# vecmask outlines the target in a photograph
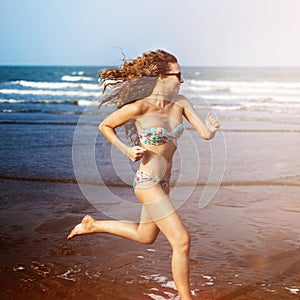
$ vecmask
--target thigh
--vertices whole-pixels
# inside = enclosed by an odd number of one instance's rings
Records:
[[[156,238],[160,230],[159,229],[155,222],[153,222],[151,217],[144,206],[143,206],[141,214],[140,222],[138,228],[138,233],[141,239],[142,237],[143,241],[144,239],[148,240],[145,242],[149,243],[153,243]]]
[[[188,233],[175,209],[170,200],[167,194],[161,189],[160,183],[147,188],[145,187],[143,188],[135,189],[135,193],[138,199],[143,203],[143,207],[146,211],[148,220],[152,220],[154,223],[162,232],[168,239],[171,243],[181,238],[187,237]]]

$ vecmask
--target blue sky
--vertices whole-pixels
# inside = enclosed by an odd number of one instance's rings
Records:
[[[52,0],[48,1],[38,0],[0,0],[0,65],[117,65],[121,63],[122,56],[117,47],[121,47],[126,54],[126,58],[132,58],[147,50],[162,48],[175,54],[182,65],[189,66],[300,66],[300,20],[299,16],[300,0],[152,0],[148,1],[138,0]]]

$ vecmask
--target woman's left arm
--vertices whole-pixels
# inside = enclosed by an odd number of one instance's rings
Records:
[[[118,127],[122,125],[128,121],[140,115],[142,111],[141,106],[136,103],[132,103],[126,105],[119,109],[118,109],[108,116],[99,126],[99,130],[105,138],[117,148],[124,154],[128,156],[132,161],[137,161],[141,159],[146,149],[139,146],[134,146],[132,147],[126,144],[120,139],[115,130]]]
[[[192,104],[188,101],[188,99],[183,96],[179,96],[182,98],[178,101],[183,108],[183,114],[189,123],[193,126],[203,139],[208,140],[212,139],[215,135],[216,131],[220,128],[220,123],[218,119],[214,115],[209,113],[206,117],[205,122],[203,122],[201,118],[194,108]]]

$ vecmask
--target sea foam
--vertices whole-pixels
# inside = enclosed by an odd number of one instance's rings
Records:
[[[68,91],[58,90],[60,91],[54,90],[28,90],[8,89],[0,89],[0,94],[6,94],[10,95],[14,94],[23,95],[43,95],[58,96],[87,97],[96,97],[100,95],[100,91],[98,92],[75,91]]]
[[[33,88],[38,89],[64,89],[71,88],[69,89],[76,88],[81,88],[87,90],[99,90],[99,86],[96,84],[79,83],[61,82],[37,82],[21,80],[19,81],[12,82],[13,85],[19,85],[25,87]]]
[[[61,77],[61,80],[66,81],[91,81],[95,80],[94,78],[83,76],[73,76],[65,75]]]

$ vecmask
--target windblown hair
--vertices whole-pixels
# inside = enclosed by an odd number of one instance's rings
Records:
[[[126,61],[117,69],[107,69],[103,70],[99,73],[100,85],[103,85],[103,98],[99,105],[99,107],[106,104],[113,104],[120,108],[125,105],[146,97],[151,94],[156,84],[158,76],[168,72],[170,67],[168,63],[177,63],[177,58],[173,55],[163,50],[144,52],[142,55],[134,59]],[[125,124],[125,128],[126,134],[130,141],[136,144],[138,139],[136,129],[134,124],[135,120],[131,120]]]

